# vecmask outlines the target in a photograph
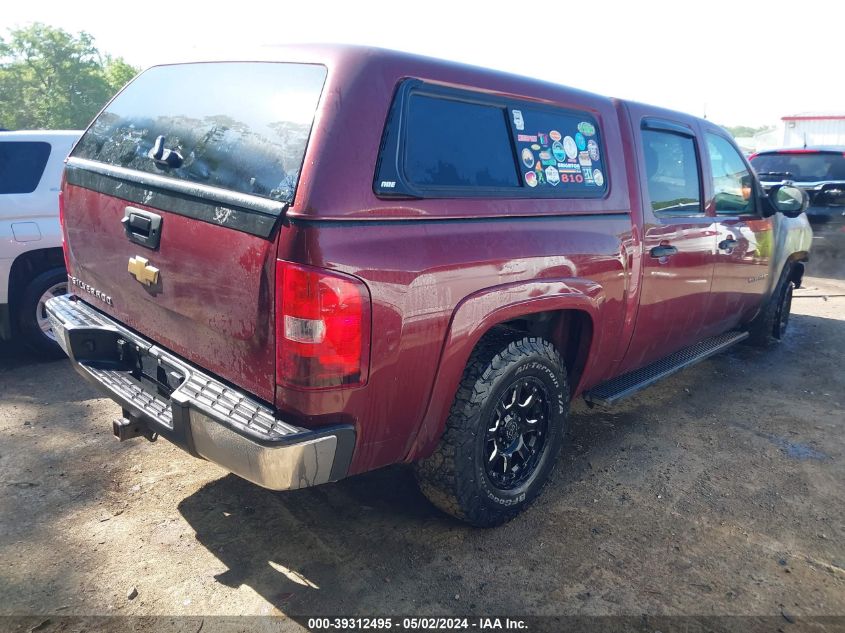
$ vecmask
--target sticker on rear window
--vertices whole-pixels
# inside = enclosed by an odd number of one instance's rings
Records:
[[[566,154],[568,158],[573,159],[577,158],[578,149],[575,140],[571,136],[567,136],[564,140],[563,146]]]
[[[586,136],[593,136],[595,133],[595,128],[592,123],[586,122],[580,122],[577,127],[578,131]]]
[[[600,155],[598,145],[595,140],[590,139],[587,144],[587,149],[590,159],[594,161],[599,161]]]
[[[523,164],[529,168],[533,168],[535,162],[535,158],[530,148],[524,148],[521,155]]]
[[[561,192],[552,195],[565,197],[571,195],[595,196],[600,194],[605,185],[604,169],[598,129],[594,123],[583,120],[583,115],[574,115],[563,111],[523,109],[512,110],[514,137],[516,141],[517,151],[523,166],[530,170],[522,173],[522,185],[540,192]]]

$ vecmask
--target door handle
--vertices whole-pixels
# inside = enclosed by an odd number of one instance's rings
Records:
[[[157,214],[149,212],[129,206],[124,209],[124,216],[121,220],[127,237],[130,241],[152,249],[157,249],[160,241],[161,233],[162,218]]]
[[[718,248],[721,250],[730,250],[736,247],[738,243],[738,241],[734,239],[725,239],[718,244]]]
[[[677,253],[678,251],[676,247],[668,245],[662,245],[655,247],[650,250],[650,256],[657,258],[668,257]]]

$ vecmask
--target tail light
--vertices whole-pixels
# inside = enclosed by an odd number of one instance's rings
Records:
[[[367,379],[369,361],[371,300],[366,285],[356,278],[322,269],[276,260],[276,364],[277,382],[291,387],[312,389],[363,385]]]
[[[64,210],[64,198],[63,193],[61,190],[58,195],[59,221],[60,223],[61,239],[64,262],[67,273],[70,274],[70,265],[68,249],[66,239],[65,217]]]

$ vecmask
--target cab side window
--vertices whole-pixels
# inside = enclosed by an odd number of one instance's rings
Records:
[[[754,185],[751,175],[740,155],[730,142],[720,136],[708,133],[706,139],[711,166],[715,213],[722,215],[733,215],[755,213],[755,205],[753,193]]]
[[[644,129],[642,135],[647,183],[652,209],[657,216],[685,216],[703,214],[698,162],[695,144],[692,138],[684,135],[663,131]]]

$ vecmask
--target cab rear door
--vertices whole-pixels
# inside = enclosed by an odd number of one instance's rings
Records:
[[[716,228],[704,205],[700,143],[692,124],[667,112],[631,104],[630,109],[637,153],[643,200],[643,269],[638,312],[633,336],[619,372],[633,370],[704,338],[705,327],[711,319],[707,312],[711,284],[713,277]]]

